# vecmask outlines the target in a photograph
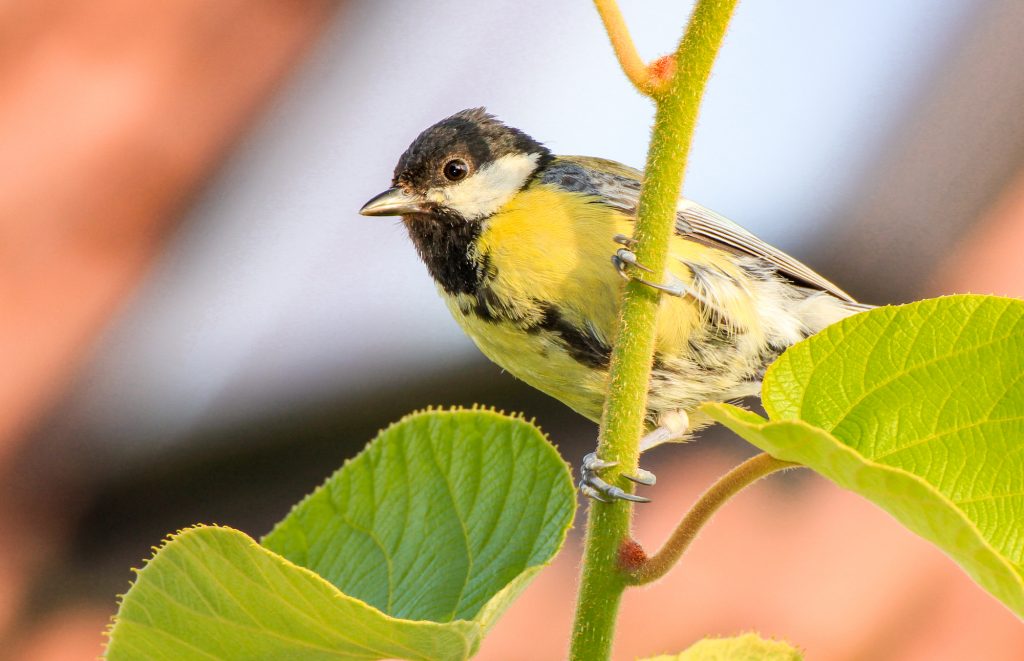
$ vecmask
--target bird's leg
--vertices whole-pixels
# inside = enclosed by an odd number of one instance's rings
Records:
[[[614,466],[618,463],[601,460],[596,453],[589,453],[583,459],[580,471],[581,477],[579,488],[584,495],[603,502],[608,502],[612,499],[618,499],[641,503],[650,502],[650,499],[629,493],[616,486],[610,484],[599,477],[599,473],[603,470]],[[679,410],[665,413],[658,417],[659,427],[641,438],[639,448],[641,453],[663,443],[681,440],[686,436],[689,426],[689,419],[685,411]],[[629,480],[647,486],[654,486],[657,478],[652,472],[639,468],[634,475],[623,475]]]
[[[681,279],[671,274],[668,283],[657,283],[629,274],[626,269],[628,264],[647,272],[653,272],[651,269],[638,262],[635,253],[630,249],[637,244],[636,240],[621,234],[617,234],[612,239],[616,242],[627,247],[617,249],[611,259],[620,277],[628,281],[634,280],[654,289],[673,296],[683,297],[693,292]]]
[[[658,427],[641,438],[639,445],[639,449],[641,453],[664,443],[682,441],[686,436],[689,429],[689,418],[686,412],[682,410],[663,412],[658,419]]]

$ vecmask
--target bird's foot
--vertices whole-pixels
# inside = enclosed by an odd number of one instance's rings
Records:
[[[616,242],[627,247],[617,249],[611,260],[618,274],[625,280],[638,282],[661,292],[674,296],[683,297],[691,293],[691,291],[682,280],[671,274],[668,283],[658,283],[632,275],[627,270],[628,265],[652,274],[653,270],[638,262],[636,255],[631,249],[638,245],[636,240],[621,234],[617,234],[612,238]]]
[[[603,502],[610,502],[614,499],[625,500],[640,503],[650,502],[650,499],[629,493],[618,487],[610,484],[597,475],[602,471],[619,463],[602,460],[593,452],[586,455],[583,459],[580,470],[581,478],[579,485],[580,491],[588,497]],[[655,474],[639,468],[635,474],[622,476],[636,483],[652,487],[656,482]]]

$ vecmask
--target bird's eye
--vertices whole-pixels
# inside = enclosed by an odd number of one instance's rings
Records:
[[[465,161],[458,159],[454,159],[445,163],[443,167],[443,173],[446,178],[451,181],[458,181],[462,179],[468,174],[469,168]]]

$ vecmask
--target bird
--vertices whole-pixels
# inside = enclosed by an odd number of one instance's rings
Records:
[[[712,421],[697,410],[703,402],[734,401],[758,395],[766,367],[788,347],[846,317],[869,308],[808,267],[720,215],[680,195],[665,273],[656,274],[637,261],[632,233],[644,173],[614,161],[594,157],[558,155],[521,130],[507,125],[481,107],[455,113],[421,132],[397,161],[390,187],[367,202],[359,211],[364,216],[398,216],[454,319],[487,357],[517,378],[559,400],[592,421],[599,422],[606,394],[610,362],[626,280],[637,280],[661,293],[641,452],[666,442],[683,442]],[[618,498],[642,503],[651,500],[601,479],[601,472],[614,465],[592,452],[583,457],[579,488],[587,497],[606,502]],[[642,469],[625,477],[642,485],[654,485],[655,475]]]

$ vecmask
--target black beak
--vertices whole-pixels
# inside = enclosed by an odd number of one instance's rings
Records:
[[[393,187],[374,197],[362,206],[358,213],[365,216],[394,216],[408,214],[427,212],[427,202],[420,196],[407,193],[401,187]]]

